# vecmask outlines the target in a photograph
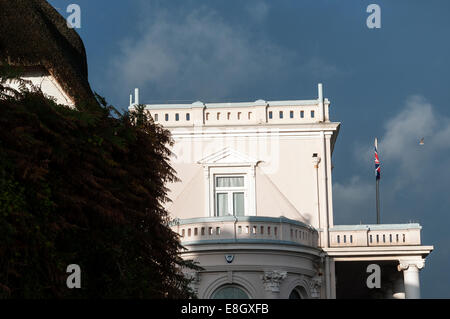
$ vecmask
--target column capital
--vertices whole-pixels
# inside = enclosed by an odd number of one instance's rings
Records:
[[[405,299],[420,299],[420,285],[419,270],[424,267],[424,259],[419,258],[413,259],[399,260],[398,270],[403,271],[405,294]]]
[[[310,288],[311,298],[316,299],[320,298],[320,292],[322,284],[322,277],[317,275],[315,276],[309,280],[309,284]]]
[[[287,272],[285,271],[274,270],[272,271],[265,271],[261,278],[263,282],[265,290],[268,291],[276,293],[280,292],[280,285],[283,280],[287,277]]]
[[[401,260],[400,259],[399,264],[397,267],[398,271],[417,270],[421,270],[423,267],[424,269],[425,261],[424,259],[419,259],[421,260]]]

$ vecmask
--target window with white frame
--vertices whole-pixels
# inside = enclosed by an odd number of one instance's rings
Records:
[[[241,175],[216,175],[215,178],[215,216],[226,216],[230,215],[239,216],[244,216],[246,208],[245,200],[247,191],[245,185],[245,176]]]
[[[256,216],[256,166],[258,161],[243,153],[238,152],[228,147],[225,148],[202,159],[198,163],[203,165],[204,179],[204,198],[205,216],[209,217],[216,216]]]

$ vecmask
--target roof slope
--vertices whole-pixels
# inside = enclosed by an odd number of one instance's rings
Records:
[[[45,0],[0,0],[0,66],[8,64],[14,66],[44,66],[58,82],[69,96],[77,103],[86,101],[91,102],[94,98],[92,91],[88,82],[88,72],[85,48],[81,39],[74,29],[68,28],[66,20]]]

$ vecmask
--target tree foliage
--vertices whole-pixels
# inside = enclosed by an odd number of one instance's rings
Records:
[[[144,114],[143,106],[133,113],[119,113],[98,96],[99,104],[79,107],[82,112],[57,104],[37,89],[13,91],[0,83],[0,298],[185,298],[193,296],[188,281],[181,272],[183,268],[196,268],[195,264],[181,260],[178,253],[182,249],[177,235],[168,227],[169,215],[162,205],[168,200],[165,183],[176,181],[175,172],[169,163],[171,139],[169,132],[156,124]],[[68,289],[66,267],[70,264],[78,264],[81,268],[82,289]]]

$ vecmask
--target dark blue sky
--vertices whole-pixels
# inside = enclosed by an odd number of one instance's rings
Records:
[[[450,2],[446,0],[415,1],[411,0],[381,1],[284,0],[278,1],[192,1],[188,0],[160,1],[136,1],[78,0],[82,13],[82,26],[78,31],[85,44],[88,57],[90,83],[94,90],[120,109],[126,108],[133,87],[141,88],[141,103],[201,100],[205,102],[289,99],[308,99],[317,97],[317,82],[323,82],[326,97],[330,98],[332,120],[343,123],[333,157],[334,211],[336,224],[375,223],[375,184],[372,146],[374,137],[378,136],[382,169],[381,192],[383,223],[419,222],[423,226],[422,243],[436,246],[421,273],[423,297],[433,298],[450,297],[450,276],[448,271],[450,256],[450,111],[447,105],[450,100],[450,40]],[[381,29],[368,29],[366,8],[371,2],[381,6]],[[50,0],[65,17],[68,0]],[[418,140],[425,136],[425,146],[419,146]]]

